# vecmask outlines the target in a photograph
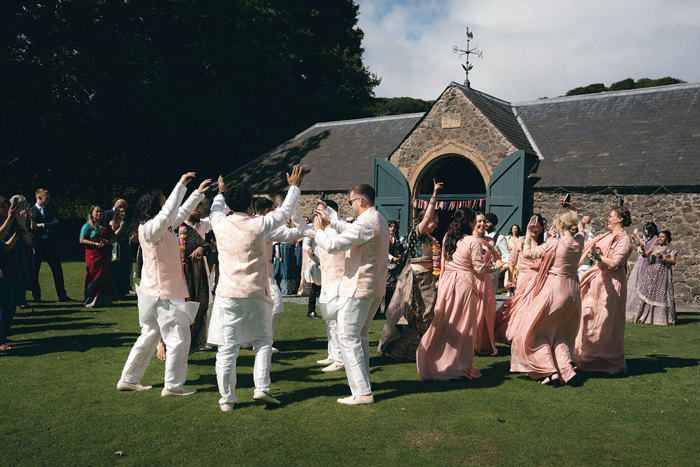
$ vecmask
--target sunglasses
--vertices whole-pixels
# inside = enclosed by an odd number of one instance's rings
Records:
[[[352,206],[353,202],[359,199],[362,199],[359,197],[355,197],[357,198],[351,199],[348,201],[350,206]]]

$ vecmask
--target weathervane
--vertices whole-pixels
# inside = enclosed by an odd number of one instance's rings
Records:
[[[466,75],[465,83],[464,81],[465,86],[470,87],[470,83],[468,77],[469,72],[473,67],[473,65],[469,63],[469,55],[474,54],[480,58],[482,57],[482,52],[477,50],[477,46],[470,50],[469,44],[471,39],[473,39],[473,34],[470,32],[468,27],[466,28],[467,42],[467,46],[465,50],[461,49],[460,50],[457,46],[453,46],[453,52],[461,55],[466,55],[466,65],[463,64],[462,67],[465,71]]]

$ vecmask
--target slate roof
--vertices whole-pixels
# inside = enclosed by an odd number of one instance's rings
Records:
[[[316,191],[344,191],[360,183],[373,184],[373,158],[387,159],[422,118],[424,113],[414,113],[401,115],[341,121],[318,123],[291,139],[225,177],[227,182],[234,180],[248,184],[253,192],[280,192],[287,186],[283,171],[289,171],[294,164],[301,164],[306,173],[302,187],[307,187]],[[280,176],[270,177],[272,173]]]
[[[474,89],[452,82],[451,85],[456,87],[461,90],[464,94],[477,108],[499,131],[510,143],[518,149],[534,152],[532,147],[526,135],[513,112],[510,103]]]
[[[536,173],[530,176],[537,178],[535,188],[572,187],[607,187],[700,186],[700,84],[686,84],[549,99],[512,104],[543,158]]]

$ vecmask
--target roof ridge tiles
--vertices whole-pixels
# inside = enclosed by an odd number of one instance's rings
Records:
[[[512,106],[523,107],[521,106],[540,105],[550,103],[556,103],[578,101],[600,99],[611,98],[652,93],[666,92],[685,89],[700,89],[700,83],[682,83],[676,84],[627,90],[613,91],[608,91],[597,93],[569,96],[562,96],[551,98],[546,98],[528,101],[518,102],[512,103]]]

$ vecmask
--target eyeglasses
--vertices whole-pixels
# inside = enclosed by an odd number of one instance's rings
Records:
[[[362,199],[359,197],[355,197],[357,198],[351,199],[349,201],[349,205],[352,206],[352,205],[355,200]]]

